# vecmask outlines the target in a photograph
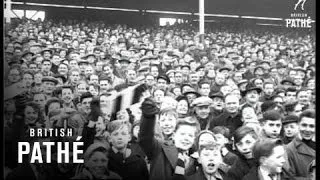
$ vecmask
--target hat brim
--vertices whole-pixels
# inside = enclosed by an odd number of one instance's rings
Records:
[[[194,94],[198,97],[202,96],[199,94],[199,93],[191,91],[192,92],[186,92],[182,95],[187,96],[189,94]]]
[[[242,92],[242,96],[245,96],[248,92],[256,90],[259,94],[262,92],[262,89],[257,87],[253,87],[255,88],[246,89],[246,90]]]

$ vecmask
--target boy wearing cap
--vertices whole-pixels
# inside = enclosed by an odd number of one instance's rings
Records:
[[[152,99],[148,98],[141,105],[142,112],[142,116],[139,135],[140,142],[139,143],[141,147],[151,161],[150,174],[150,179],[154,180],[173,179],[180,179],[187,175],[192,174],[195,170],[194,163],[193,159],[188,156],[188,152],[193,145],[196,135],[197,131],[198,133],[197,123],[183,120],[178,122],[175,129],[173,137],[174,145],[166,143],[162,143],[158,141],[155,137],[154,127],[155,127],[156,114],[160,111],[155,102]]]
[[[137,179],[146,180],[149,178],[149,175],[146,163],[143,157],[136,152],[132,151],[130,147],[129,143],[132,137],[131,130],[131,125],[128,121],[116,120],[111,122],[108,126],[109,137],[109,141],[111,145],[108,156],[109,160],[108,166],[110,170],[115,172],[121,176],[125,180],[133,180]]]
[[[279,112],[275,110],[270,110],[263,113],[263,117],[260,121],[262,129],[261,136],[261,138],[269,138],[274,139],[279,138],[281,129],[282,127],[282,118]]]
[[[214,143],[212,144],[207,144],[201,145],[198,151],[199,155],[198,161],[201,165],[198,169],[195,174],[186,177],[186,180],[209,180],[213,179],[218,180],[223,180],[225,176],[226,172],[220,167],[223,163],[220,146],[218,144]]]
[[[283,127],[283,135],[282,140],[284,144],[288,144],[297,136],[299,132],[298,127],[298,123],[299,117],[295,115],[289,115],[285,117],[282,123]]]

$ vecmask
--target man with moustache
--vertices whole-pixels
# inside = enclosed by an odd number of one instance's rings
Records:
[[[288,162],[290,167],[289,171],[293,174],[294,178],[300,180],[309,180],[309,173],[308,168],[311,162],[315,160],[316,156],[315,151],[316,146],[315,139],[315,110],[311,109],[306,109],[308,110],[303,111],[299,117],[298,125],[299,127],[299,135],[294,139],[286,146],[286,150],[288,159]]]

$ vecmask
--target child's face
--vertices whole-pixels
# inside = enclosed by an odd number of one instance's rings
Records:
[[[299,132],[298,126],[297,123],[292,122],[294,123],[289,123],[284,125],[283,127],[284,129],[284,133],[286,137],[292,137],[296,136]]]
[[[104,176],[108,166],[108,160],[107,155],[101,152],[94,152],[92,156],[91,156],[89,160],[86,164],[86,165],[91,173],[95,175],[98,178],[102,178]]]
[[[188,104],[186,100],[182,100],[178,102],[176,111],[181,114],[187,114],[188,112]]]
[[[99,117],[95,125],[96,131],[97,132],[98,132],[102,131],[106,129],[106,126],[102,117]]]
[[[252,149],[254,145],[257,140],[250,134],[247,134],[247,135],[243,137],[240,141],[235,144],[238,151],[247,158],[247,159],[252,158]]]
[[[267,120],[263,123],[262,127],[266,135],[271,138],[278,138],[278,137],[280,134],[281,129],[282,125],[282,123],[280,119],[279,120],[271,121],[272,120]]]
[[[125,149],[128,143],[131,139],[130,130],[129,132],[128,126],[122,126],[122,127],[114,131],[110,134],[110,141],[113,146],[114,147],[119,150]]]
[[[205,174],[212,174],[217,171],[218,166],[222,163],[222,159],[221,154],[219,150],[220,149],[203,149],[200,153],[198,162],[201,164]]]
[[[193,144],[195,139],[195,135],[197,130],[195,126],[185,125],[180,125],[178,129],[175,131],[174,138],[173,136],[174,142],[176,147],[181,149],[183,150],[187,150],[191,148]]]
[[[199,147],[205,144],[210,144],[214,142],[215,142],[215,140],[212,134],[208,133],[204,133],[199,137],[199,141],[198,146]]]
[[[243,108],[242,114],[242,118],[243,122],[252,121],[257,121],[258,119],[256,114],[253,108],[249,107],[248,107],[244,109]]]
[[[176,119],[173,115],[169,114],[162,114],[159,118],[159,125],[161,130],[164,135],[169,135],[173,134],[173,133],[175,129],[177,120]]]
[[[216,134],[214,135],[215,141],[219,146],[224,146],[227,142],[228,144],[228,139],[222,134]]]

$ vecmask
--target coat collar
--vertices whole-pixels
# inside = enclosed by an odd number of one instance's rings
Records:
[[[314,150],[307,145],[303,142],[302,141],[300,137],[296,137],[293,141],[294,145],[296,148],[298,153],[310,156],[315,157],[315,150]]]

